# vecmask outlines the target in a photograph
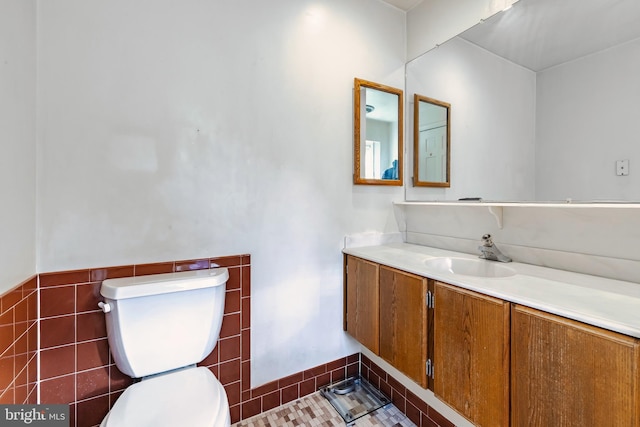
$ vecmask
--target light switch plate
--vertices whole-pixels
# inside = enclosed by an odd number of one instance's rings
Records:
[[[624,176],[629,175],[629,160],[619,160],[617,161],[616,162],[616,175],[619,176]]]

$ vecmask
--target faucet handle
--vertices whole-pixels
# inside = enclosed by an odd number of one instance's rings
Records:
[[[493,245],[492,239],[490,234],[484,234],[482,237],[482,241],[484,246],[489,246]]]

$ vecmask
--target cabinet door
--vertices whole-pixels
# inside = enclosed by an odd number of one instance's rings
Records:
[[[376,354],[379,354],[379,269],[378,264],[367,261],[351,256],[346,257],[346,274],[345,307],[346,331],[357,340]]]
[[[640,426],[639,364],[640,360],[639,343],[637,339],[522,306],[515,306],[512,315],[512,426]]]
[[[435,394],[476,425],[481,426],[507,426],[509,422],[509,355],[510,307],[508,302],[442,283],[435,282],[434,328],[434,374],[433,385]]]
[[[426,368],[427,342],[427,310],[426,303],[427,279],[381,265],[380,270],[380,356],[423,387],[427,386]]]

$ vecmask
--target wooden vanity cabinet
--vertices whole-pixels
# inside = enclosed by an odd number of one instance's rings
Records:
[[[434,366],[433,393],[477,426],[509,426],[510,318],[510,303],[505,301],[436,281],[435,290],[433,337],[433,362]]]
[[[512,426],[549,426],[553,425],[570,426],[640,426],[640,340],[634,338],[526,307],[517,305],[512,309],[512,372],[511,387],[512,409]]]
[[[427,387],[426,365],[427,357],[427,306],[426,302],[427,286],[427,279],[419,276],[380,265],[380,356],[424,388]]]
[[[345,284],[344,295],[344,329],[358,341],[364,345],[377,355],[379,354],[379,272],[380,268],[378,264],[361,259],[347,254],[344,261]]]
[[[425,278],[347,255],[345,259],[345,300],[344,329],[361,343],[422,386],[427,387],[426,365],[427,349],[427,308],[426,303],[427,279]]]
[[[439,398],[477,426],[576,426],[623,426],[640,427],[640,339],[631,337],[422,277],[345,254],[344,329],[356,339],[423,387],[429,387]],[[427,290],[434,294],[432,309],[427,308]],[[432,368],[431,377],[426,376],[427,357]]]

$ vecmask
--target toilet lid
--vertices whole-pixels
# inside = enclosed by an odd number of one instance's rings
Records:
[[[106,418],[102,426],[111,427],[174,427],[178,426],[207,427],[229,426],[229,409],[226,394],[222,385],[208,369],[203,367],[184,369],[183,370],[147,379],[132,385],[120,396]]]

